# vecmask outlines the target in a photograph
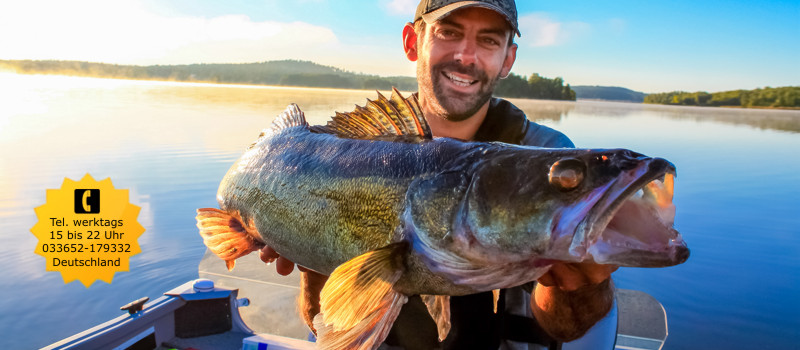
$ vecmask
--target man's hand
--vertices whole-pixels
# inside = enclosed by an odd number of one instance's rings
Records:
[[[558,263],[553,265],[548,273],[541,276],[531,297],[531,309],[539,324],[554,338],[561,341],[569,341],[579,338],[584,334],[598,321],[607,314],[613,304],[614,294],[610,276],[618,267],[613,265],[602,265],[587,263],[576,263],[572,264]]]
[[[280,256],[275,250],[268,246],[266,246],[259,251],[259,256],[262,261],[268,264],[272,263],[277,261],[276,266],[276,270],[279,274],[284,276],[288,275],[293,271],[295,264],[291,261],[287,259]],[[300,266],[297,268],[301,271],[308,271],[308,270]]]
[[[316,332],[313,326],[313,319],[320,311],[320,293],[328,277],[298,265],[301,275],[300,297],[297,300],[300,313],[303,320],[316,335]],[[266,246],[259,251],[260,260],[268,264],[277,261],[276,266],[276,270],[279,274],[284,276],[288,275],[293,271],[295,264],[291,261],[282,257],[273,249],[268,246]]]

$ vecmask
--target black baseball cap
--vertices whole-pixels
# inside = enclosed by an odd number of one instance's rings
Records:
[[[420,19],[424,19],[426,23],[432,23],[450,14],[451,12],[461,8],[470,7],[484,7],[495,11],[504,16],[514,32],[521,37],[518,27],[516,5],[514,0],[492,0],[470,1],[438,0],[421,0],[417,8],[415,16],[415,22]]]

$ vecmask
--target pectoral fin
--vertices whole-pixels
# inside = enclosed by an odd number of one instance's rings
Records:
[[[333,272],[323,288],[320,297],[320,312],[314,319],[314,326],[317,331],[317,344],[320,349],[375,349],[383,342],[407,298],[393,289],[393,285],[401,276],[404,271],[402,260],[408,248],[408,243],[402,242],[392,244],[383,248],[363,254],[344,263]]]
[[[225,261],[228,270],[232,270],[235,264],[235,259],[241,257],[264,247],[264,243],[257,239],[258,235],[251,226],[244,224],[239,216],[225,211],[213,208],[201,208],[197,210],[196,219],[200,234],[203,238],[205,244],[212,252]]]
[[[444,295],[421,295],[420,297],[425,304],[429,312],[437,326],[439,341],[444,341],[448,334],[451,328],[450,315],[450,296]]]

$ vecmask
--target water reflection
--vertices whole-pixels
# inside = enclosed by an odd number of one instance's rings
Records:
[[[2,278],[15,286],[0,290],[0,322],[6,330],[2,348],[38,348],[119,315],[119,306],[143,296],[157,297],[162,291],[197,276],[197,265],[205,250],[194,225],[195,208],[214,206],[216,189],[227,168],[288,103],[298,103],[312,124],[324,124],[334,111],[348,111],[374,97],[376,92],[125,81],[69,77],[0,75],[0,225]],[[799,163],[791,161],[800,147],[800,111],[750,110],[662,106],[610,102],[513,100],[530,118],[565,132],[580,146],[624,147],[670,159],[679,167],[675,200],[679,210],[676,223],[694,252],[688,263],[669,269],[620,269],[615,275],[620,287],[644,290],[658,298],[669,312],[670,334],[666,348],[790,348],[797,343],[789,336],[800,327],[800,302],[792,297],[800,294],[800,236],[797,209]],[[147,229],[139,240],[143,252],[131,258],[131,271],[116,274],[112,284],[98,282],[87,290],[81,283],[64,284],[59,273],[45,272],[43,258],[33,253],[37,241],[28,230],[37,222],[33,208],[44,203],[46,188],[58,188],[65,177],[80,179],[87,171],[99,180],[111,177],[115,188],[130,189],[130,202],[143,207],[138,220]],[[760,338],[749,336],[754,329],[766,335]],[[737,293],[729,293],[733,280]]]
[[[728,124],[753,126],[758,129],[786,131],[796,133],[800,132],[800,110],[755,109],[733,108],[694,107],[688,106],[675,106],[643,105],[643,110],[661,113],[666,117],[699,121],[711,121]]]
[[[510,99],[508,100],[525,112],[529,119],[535,121],[559,121],[567,116],[570,112],[576,108],[576,102],[568,101],[555,101],[541,100],[519,99]]]
[[[785,131],[796,133],[800,132],[800,110],[754,109],[671,106],[617,102],[595,101],[582,100],[578,102],[511,99],[513,103],[525,111],[530,119],[536,121],[560,121],[571,113],[579,114],[583,117],[603,117],[622,118],[634,115],[651,115],[659,117],[700,122],[715,122],[736,125],[746,125],[759,129]]]
[[[233,106],[237,108],[263,114],[266,128],[273,117],[280,113],[291,103],[297,104],[303,111],[310,124],[324,124],[332,116],[334,111],[345,112],[353,111],[355,104],[364,106],[368,99],[377,99],[377,93],[373,90],[344,90],[317,88],[303,88],[260,86],[194,84],[190,85],[177,85],[161,86],[148,90],[148,95],[154,99],[172,102],[177,101],[192,105],[196,108],[217,108],[221,106]],[[392,91],[382,91],[381,93],[388,97]],[[404,95],[410,94],[404,91]]]

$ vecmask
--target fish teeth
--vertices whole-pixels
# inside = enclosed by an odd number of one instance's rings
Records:
[[[665,193],[668,197],[671,202],[674,195],[674,175],[670,173],[669,173],[665,175],[664,184],[665,189]]]
[[[674,223],[675,207],[672,202],[674,186],[674,177],[670,174],[666,174],[664,178],[652,181],[640,190],[644,193],[641,198],[647,206],[651,206],[658,215],[662,222],[669,224]]]
[[[658,205],[662,207],[666,206],[670,204],[672,200],[672,193],[671,182],[664,184],[666,183],[659,179],[649,182],[642,190],[644,191],[643,197]]]

